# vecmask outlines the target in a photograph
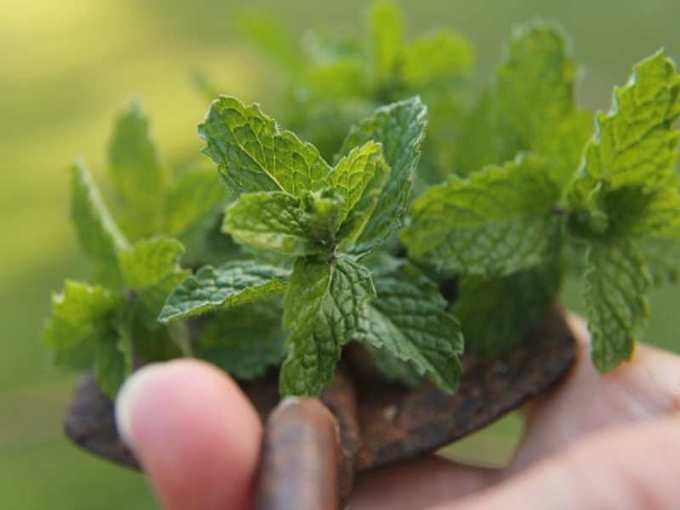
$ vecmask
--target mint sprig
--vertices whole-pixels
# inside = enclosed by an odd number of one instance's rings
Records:
[[[290,335],[287,342],[288,355],[281,369],[281,392],[293,394],[318,394],[331,379],[343,346],[350,341],[369,337],[364,333],[378,317],[369,313],[368,305],[376,296],[370,272],[354,255],[377,247],[396,231],[405,210],[424,135],[426,109],[417,97],[380,109],[352,129],[334,166],[328,165],[314,148],[278,126],[256,106],[246,106],[233,98],[223,97],[214,102],[200,133],[207,143],[206,153],[217,163],[227,183],[239,197],[226,211],[223,229],[240,244],[297,258],[285,293],[283,323]],[[257,292],[257,283],[241,288],[218,288],[214,281],[229,280],[228,270],[214,277],[211,269],[205,269],[171,295],[160,320],[183,318],[197,312],[238,304],[238,296],[244,293],[268,298],[271,292]],[[452,372],[443,387],[453,390],[452,378],[456,379],[455,358],[460,349],[432,353],[437,360],[449,357]],[[422,354],[419,369],[444,381],[440,371],[430,370],[432,363]],[[433,347],[413,345],[411,353]],[[262,284],[267,289],[276,284],[272,280]]]
[[[585,146],[582,165],[566,180],[564,162],[574,159],[570,149],[560,158],[551,151],[558,145],[544,145],[546,128],[528,114],[511,116],[502,98],[513,97],[512,108],[524,109],[515,90],[519,85],[509,77],[527,54],[542,55],[541,41],[548,33],[536,29],[520,32],[511,46],[509,59],[497,84],[497,100],[508,115],[503,130],[518,118],[524,122],[513,126],[515,137],[507,135],[499,139],[519,141],[515,147],[533,149],[533,155],[521,156],[500,167],[490,165],[464,179],[453,177],[447,183],[428,189],[412,206],[412,223],[401,235],[411,256],[456,274],[489,277],[506,277],[547,264],[559,267],[564,247],[573,242],[586,247],[585,292],[590,330],[593,336],[592,360],[600,371],[609,371],[632,355],[635,338],[647,315],[646,295],[652,283],[649,265],[643,256],[648,252],[657,279],[674,276],[661,249],[673,250],[679,231],[680,189],[677,171],[677,146],[680,134],[673,124],[680,114],[680,75],[672,62],[660,52],[638,63],[628,85],[616,90],[611,113],[599,115],[593,139]],[[569,85],[561,89],[553,82],[551,90],[534,90],[535,103],[546,123],[553,116],[557,125],[568,112],[577,112],[563,101],[571,95]],[[478,324],[466,320],[467,329],[483,339],[491,329],[483,325],[481,316]],[[463,286],[462,304],[471,299],[471,291]],[[548,39],[547,48],[554,46],[553,33]],[[552,65],[557,61],[553,58],[545,60]]]

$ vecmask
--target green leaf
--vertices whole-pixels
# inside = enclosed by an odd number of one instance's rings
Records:
[[[330,197],[310,196],[299,198],[284,192],[243,193],[226,211],[223,229],[239,243],[287,255],[298,256],[328,251],[337,227],[337,219],[341,205]]]
[[[646,190],[657,190],[669,185],[677,179],[676,166],[678,155],[677,148],[680,132],[673,124],[680,114],[680,76],[673,62],[661,51],[637,64],[627,86],[615,89],[612,108],[608,114],[597,115],[597,128],[595,134],[586,147],[584,161],[571,190],[570,197],[573,209],[583,209],[596,217],[601,214],[602,195],[624,187],[640,187]]]
[[[185,232],[193,225],[207,215],[228,197],[225,188],[211,169],[193,171],[182,175],[169,190],[165,198],[165,229],[172,235],[179,235]]]
[[[341,159],[328,177],[329,185],[344,198],[339,219],[340,225],[350,215],[365,195],[366,190],[374,179],[382,184],[385,174],[390,173],[383,158],[382,146],[374,142],[368,142],[351,150],[348,155]]]
[[[389,381],[399,383],[409,388],[413,388],[417,387],[423,383],[424,379],[413,366],[391,354],[387,349],[375,349],[370,349],[375,366],[385,379]]]
[[[457,320],[447,312],[448,304],[439,292],[437,285],[413,266],[406,266],[397,271],[376,276],[375,280],[378,297],[365,307],[359,325],[359,331],[353,338],[376,349],[384,350],[399,360],[409,363],[420,375],[426,375],[439,387],[447,391],[455,391],[459,381],[461,367],[458,357],[463,351],[463,338]]]
[[[299,258],[296,263],[284,301],[284,325],[290,333],[288,340],[288,355],[282,367],[280,378],[280,389],[283,395],[318,395],[332,379],[342,346],[351,340],[356,331],[360,312],[368,300],[376,296],[369,270],[347,258],[340,258],[330,263],[313,258]]]
[[[283,292],[286,287],[287,272],[276,267],[261,265],[251,261],[232,261],[218,268],[208,266],[201,269],[193,276],[187,279],[168,298],[165,306],[159,315],[159,320],[164,323],[184,319],[205,313],[240,305],[255,302]]]
[[[121,213],[121,223],[132,240],[159,233],[163,226],[163,197],[167,179],[158,157],[157,150],[149,131],[149,122],[139,103],[134,101],[129,108],[120,115],[116,122],[109,150],[109,159],[110,171]]]
[[[555,254],[559,246],[561,218],[552,211],[559,198],[559,190],[546,173],[543,161],[533,157],[522,156],[501,167],[492,166],[465,179],[451,178],[447,183],[431,188],[413,203],[411,224],[401,235],[411,257],[427,260],[438,267],[459,274],[475,274],[485,276],[501,276],[538,265]]]
[[[403,45],[403,20],[401,11],[393,2],[386,0],[380,0],[373,3],[370,12],[370,34],[371,58],[373,74],[376,85],[381,86],[394,77]]]
[[[459,297],[454,306],[453,311],[460,321],[468,350],[476,353],[485,358],[492,358],[510,351],[524,340],[527,334],[544,318],[547,311],[556,300],[561,281],[561,270],[552,264],[520,272],[501,278],[488,280],[477,276],[467,276],[460,281],[458,291]]]
[[[119,254],[119,263],[127,288],[135,290],[141,290],[157,284],[167,277],[171,273],[180,272],[179,259],[184,252],[184,247],[179,241],[169,238],[155,238],[137,242],[130,249],[123,251]]]
[[[221,97],[212,103],[207,119],[199,126],[199,135],[208,143],[204,151],[217,165],[229,188],[234,192],[285,191],[293,195],[298,195],[305,191],[315,191],[322,187],[330,168],[313,145],[301,141],[291,132],[281,130],[275,122],[261,111],[258,105],[246,106],[233,97]]]
[[[82,163],[77,163],[72,170],[71,192],[72,196],[72,216],[80,243],[83,250],[93,263],[97,280],[107,285],[115,286],[119,283],[120,277],[118,269],[117,252],[128,248],[128,242],[116,225],[102,199],[100,193],[89,172]]]
[[[131,249],[121,252],[119,257],[121,270],[127,287],[130,291],[132,311],[136,318],[144,323],[147,329],[154,329],[158,327],[157,318],[168,296],[178,286],[190,276],[190,271],[180,269],[179,259],[184,252],[184,247],[179,241],[168,238],[156,238],[137,242]],[[147,330],[143,334],[150,334]]]
[[[418,90],[430,85],[448,80],[454,80],[468,74],[474,60],[474,52],[468,41],[458,34],[446,31],[441,31],[420,37],[407,46],[403,52],[403,62],[401,72],[403,80],[411,89]]]
[[[427,107],[416,97],[380,108],[370,117],[360,122],[352,128],[340,152],[345,155],[351,149],[372,140],[382,144],[384,157],[391,168],[389,178],[378,196],[375,211],[369,219],[358,240],[357,251],[364,251],[383,242],[400,229],[403,223],[403,217],[407,208],[415,172],[420,158],[421,148],[425,135]]]
[[[131,344],[122,339],[119,323],[122,303],[118,297],[105,288],[67,280],[62,293],[53,295],[52,300],[52,313],[45,331],[45,341],[52,354],[54,363],[61,366],[78,369],[88,369],[94,366],[97,383],[104,392],[113,398],[128,372],[128,364],[125,359],[131,358]]]
[[[109,322],[120,305],[119,298],[106,288],[86,284],[74,281],[67,280],[61,293],[52,295],[52,313],[45,330],[44,337],[45,343],[56,354],[58,363],[62,353],[73,352],[75,361],[79,350],[83,347],[89,352],[89,346],[85,345],[93,341],[109,328]],[[62,359],[67,362],[68,355]],[[83,365],[77,361],[78,368]],[[92,360],[85,360],[86,364]]]
[[[498,70],[496,82],[490,91],[483,94],[468,120],[460,145],[460,172],[466,176],[490,164],[498,164],[513,158],[520,151],[530,151],[545,157],[550,163],[548,170],[558,183],[566,183],[577,169],[584,145],[592,131],[590,115],[576,109],[574,86],[577,72],[561,31],[542,23],[533,23],[517,28],[513,34],[503,63]]]
[[[131,372],[132,348],[131,339],[126,335],[121,336],[120,332],[115,330],[109,330],[106,335],[100,338],[95,347],[94,370],[95,379],[100,389],[111,398],[114,399],[119,390],[126,378]]]
[[[588,325],[592,338],[591,356],[594,364],[602,372],[608,372],[632,356],[636,337],[648,315],[647,295],[652,283],[651,277],[640,256],[636,247],[630,242],[621,241],[617,243],[592,243],[588,250],[584,294],[587,313]]]
[[[285,337],[280,324],[281,310],[277,303],[270,301],[265,301],[222,311],[202,329],[194,348],[194,355],[217,365],[239,380],[251,380],[264,375],[268,369],[277,365],[282,361],[285,351]]]

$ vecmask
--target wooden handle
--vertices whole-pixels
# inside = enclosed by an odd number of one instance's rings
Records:
[[[328,409],[317,399],[289,398],[282,402],[270,415],[265,428],[263,448],[259,474],[255,489],[255,509],[260,510],[334,510],[338,509],[339,493],[338,479],[342,458],[337,421]]]

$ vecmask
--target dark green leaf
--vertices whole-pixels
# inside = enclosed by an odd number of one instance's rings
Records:
[[[300,258],[296,263],[284,301],[284,325],[290,333],[288,340],[288,355],[282,367],[280,378],[280,391],[286,395],[318,395],[332,379],[342,346],[349,342],[356,331],[360,313],[367,301],[375,295],[369,271],[347,258],[340,258],[330,263],[312,258]]]
[[[353,339],[367,344],[376,349],[383,350],[399,360],[407,363],[421,375],[427,376],[438,386],[447,391],[455,391],[458,385],[461,367],[458,357],[463,351],[463,338],[457,320],[447,312],[447,303],[439,292],[437,285],[413,267],[407,266],[395,272],[383,274],[376,278],[376,286],[378,297],[365,307],[359,325],[359,330]]]
[[[272,266],[260,265],[251,261],[232,261],[216,269],[209,266],[198,271],[195,276],[190,277],[169,296],[165,306],[159,315],[159,320],[164,323],[194,316],[260,300],[282,293],[286,287],[287,272]]]

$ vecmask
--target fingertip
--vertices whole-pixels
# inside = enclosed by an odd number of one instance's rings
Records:
[[[193,360],[180,360],[167,363],[150,365],[141,369],[131,377],[120,391],[116,404],[116,419],[121,436],[138,457],[165,508],[171,510],[178,509],[247,508],[261,441],[262,427],[258,416],[248,400],[233,380],[211,365]]]

